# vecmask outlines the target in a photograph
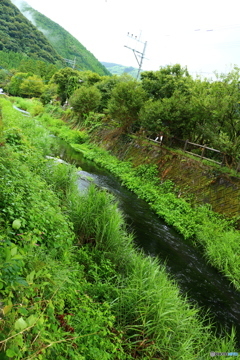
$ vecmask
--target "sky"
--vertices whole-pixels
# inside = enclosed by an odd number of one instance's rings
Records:
[[[229,0],[225,2],[217,0],[101,0],[27,0],[28,4],[63,27],[76,38],[100,61],[111,62],[127,66],[138,67],[138,63],[131,48],[143,53],[145,44],[146,46],[142,69],[147,70],[158,70],[161,66],[172,65],[178,63],[187,67],[191,74],[211,77],[213,72],[222,73],[229,73],[235,64],[240,67],[240,19],[239,15],[240,5],[239,0]],[[12,0],[16,4],[22,0]]]

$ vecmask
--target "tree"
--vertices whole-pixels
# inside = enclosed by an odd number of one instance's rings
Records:
[[[140,83],[135,80],[130,80],[130,81],[118,83],[113,89],[112,92],[111,97],[108,104],[108,109],[109,113],[114,119],[118,121],[122,127],[123,132],[129,131],[134,122],[136,122],[138,119],[139,112],[144,103],[146,99],[146,94],[142,87]]]
[[[44,105],[48,104],[49,103],[55,99],[57,98],[58,86],[56,84],[52,83],[46,86],[45,86],[44,90],[41,96],[41,100]]]
[[[194,121],[189,97],[183,94],[176,90],[170,98],[164,98],[160,100],[150,100],[146,102],[140,112],[140,116],[141,126],[145,129],[151,132],[157,133],[162,131],[176,137],[185,138],[189,138],[191,132],[194,127]]]
[[[81,81],[82,83],[80,72],[71,68],[67,67],[67,68],[62,69],[55,73],[52,77],[50,83],[54,83],[58,85],[58,94],[61,100],[62,105],[64,104],[66,100],[70,98],[74,91],[81,86]]]
[[[152,133],[157,133],[163,130],[162,113],[162,104],[161,100],[155,100],[150,99],[144,104],[145,105],[141,108],[139,116],[141,125],[144,129]]]
[[[99,109],[99,111],[103,111],[103,110],[107,109],[109,100],[110,100],[113,88],[119,83],[122,82],[126,82],[132,80],[132,77],[131,77],[113,75],[111,76],[104,76],[102,77],[100,82],[96,83],[96,85],[95,86],[100,90],[101,94],[101,103]]]
[[[207,144],[231,155],[232,158],[238,155],[240,148],[240,143],[239,139],[240,131],[240,91],[239,87],[240,81],[240,69],[236,68],[226,75],[225,74],[217,75],[217,80],[213,82],[196,80],[194,83],[192,89],[192,94],[191,98],[192,106],[195,110],[193,115],[196,123],[195,130],[196,135],[195,137],[198,142]]]
[[[82,87],[76,90],[70,98],[70,104],[75,112],[79,115],[79,119],[83,119],[84,115],[88,115],[91,112],[95,111],[98,107],[100,103],[101,99],[101,94],[99,90],[94,86],[89,87],[83,86]]]
[[[22,81],[20,88],[21,95],[29,97],[38,97],[43,93],[44,89],[44,84],[42,80],[39,76],[35,75],[31,76],[30,76]]]
[[[81,79],[84,84],[84,85],[91,86],[101,81],[103,76],[100,76],[99,74],[89,70],[85,70],[87,71],[82,71],[80,74]]]
[[[159,71],[147,71],[141,73],[142,85],[144,89],[147,93],[149,97],[155,99],[155,100],[163,98],[169,98],[173,95],[174,91],[178,90],[184,93],[186,93],[188,89],[188,82],[191,78],[188,72],[186,66],[184,69],[178,64],[171,66],[169,65],[165,67],[161,67]]]
[[[25,73],[18,72],[13,76],[12,77],[7,87],[8,92],[12,95],[15,96],[21,96],[22,94],[20,87],[23,81],[27,78],[33,74]]]
[[[10,76],[11,76],[9,72],[8,71],[4,69],[0,69],[0,87],[5,89],[5,88],[7,84],[10,80]]]

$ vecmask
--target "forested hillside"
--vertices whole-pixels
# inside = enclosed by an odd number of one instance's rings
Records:
[[[37,59],[46,61],[52,63],[61,62],[61,58],[53,48],[44,35],[32,25],[32,23],[24,17],[16,6],[9,0],[1,0],[0,7],[0,50],[7,51],[12,51],[16,53],[22,53]]]
[[[59,25],[42,14],[32,8],[26,3],[23,4],[20,9],[24,16],[28,17],[32,22],[46,37],[60,56],[63,58],[68,59],[73,61],[76,56],[76,68],[80,70],[90,70],[97,73],[101,75],[110,75],[110,72],[95,58],[93,54],[86,49],[82,44],[69,33]],[[14,0],[12,1],[14,4]]]

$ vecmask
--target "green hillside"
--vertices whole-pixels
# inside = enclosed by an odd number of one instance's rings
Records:
[[[97,73],[101,75],[111,75],[111,73],[95,58],[93,54],[86,49],[81,43],[68,32],[59,25],[34,9],[29,6],[26,2],[23,2],[19,8],[23,15],[27,17],[46,37],[60,56],[65,59],[69,59],[73,61],[76,57],[76,68],[79,70],[90,70]],[[11,1],[14,3],[16,2],[13,0]]]
[[[123,65],[112,63],[105,62],[101,62],[108,70],[111,74],[116,75],[121,75],[124,73],[126,73],[130,75],[135,78],[137,77],[138,69],[133,67],[129,66],[128,67]],[[142,69],[141,73],[143,71]]]
[[[60,62],[61,58],[53,48],[44,35],[27,19],[23,15],[15,5],[9,0],[1,0],[0,5],[0,50],[7,52],[12,51],[16,53],[21,53],[29,56],[33,58],[46,61],[52,63]]]

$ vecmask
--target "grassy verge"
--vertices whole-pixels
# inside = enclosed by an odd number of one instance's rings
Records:
[[[204,325],[196,308],[190,307],[186,300],[180,296],[177,286],[167,275],[163,266],[159,266],[156,260],[144,256],[134,249],[131,235],[126,232],[123,218],[111,196],[92,187],[87,194],[79,194],[76,184],[74,168],[63,164],[57,164],[44,158],[54,140],[45,129],[31,119],[26,118],[12,109],[10,103],[1,99],[0,104],[2,109],[4,144],[0,148],[0,170],[1,192],[0,211],[1,217],[0,276],[0,305],[1,309],[0,328],[0,354],[2,359],[64,359],[93,360],[101,358],[105,360],[144,359],[184,359],[210,359],[210,351],[226,352],[234,350],[234,334],[219,339],[213,335],[209,326]]]

